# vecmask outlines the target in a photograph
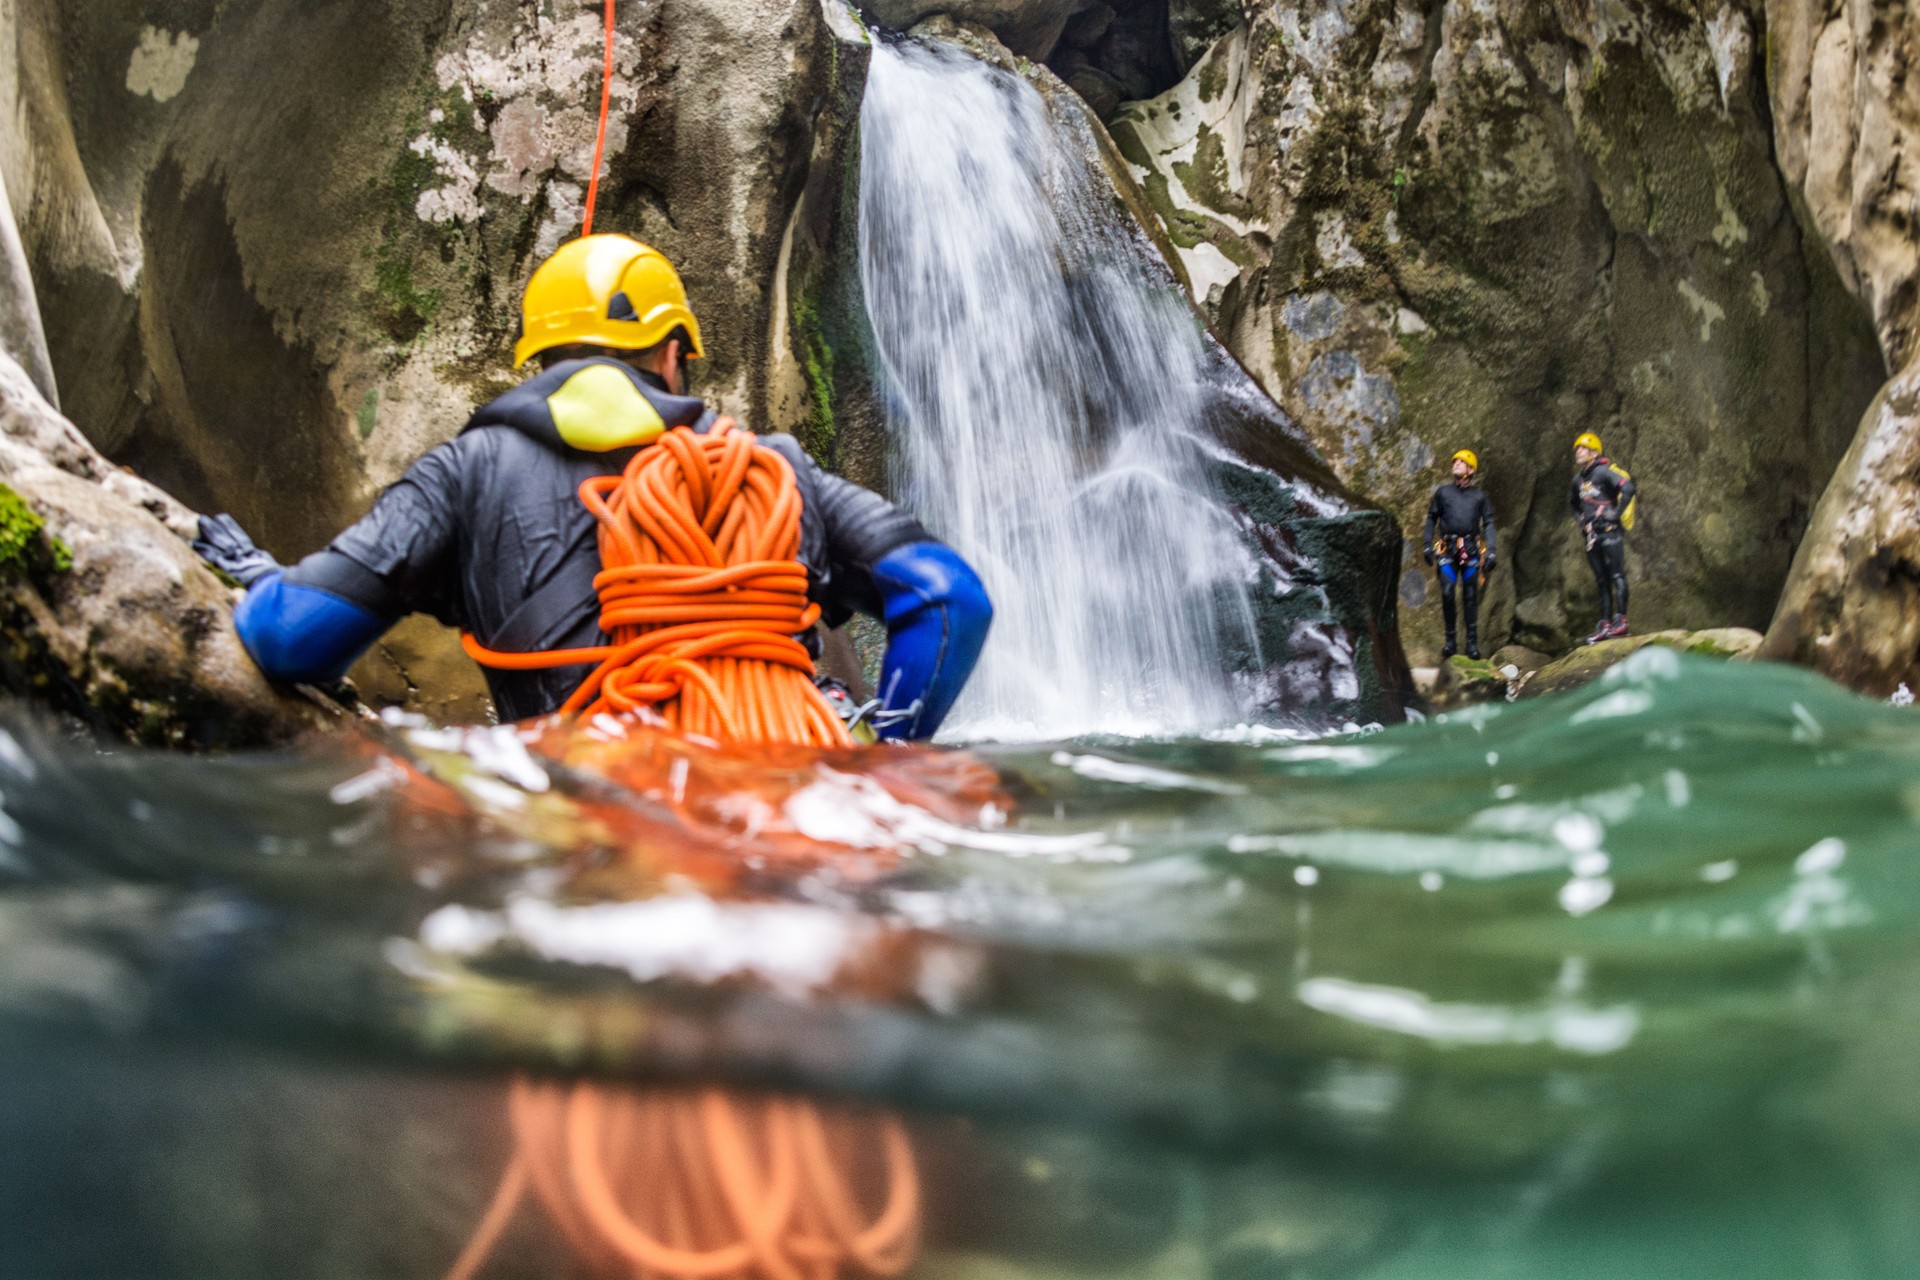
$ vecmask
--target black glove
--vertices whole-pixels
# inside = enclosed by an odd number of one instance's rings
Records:
[[[1423,557],[1426,564],[1432,567],[1436,562],[1435,553],[1431,545],[1423,547]]]
[[[231,576],[243,586],[249,586],[260,578],[283,567],[269,554],[256,546],[250,537],[232,516],[224,514],[199,517],[199,536],[191,544],[194,550],[211,565]]]
[[[1496,563],[1496,554],[1490,551],[1484,554],[1482,562],[1481,571],[1482,576],[1490,575],[1493,571]]]

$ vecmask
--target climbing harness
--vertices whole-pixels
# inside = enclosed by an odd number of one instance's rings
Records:
[[[615,0],[605,0],[605,18],[603,80],[592,169],[584,210],[583,237],[593,235],[593,225],[610,111],[611,84],[615,69]]]
[[[1435,539],[1432,550],[1439,573],[1450,581],[1480,576],[1485,558],[1484,541],[1476,535],[1443,535]]]
[[[591,1274],[689,1280],[832,1280],[848,1272],[881,1280],[904,1273],[917,1254],[921,1216],[919,1184],[910,1140],[898,1117],[723,1089],[669,1090],[535,1082],[518,1076],[508,1091],[514,1151],[493,1198],[446,1280],[473,1280],[530,1189]],[[722,418],[707,435],[677,427],[637,453],[621,475],[589,478],[578,492],[598,522],[602,569],[595,579],[608,645],[537,653],[502,653],[462,637],[467,652],[482,664],[518,670],[598,663],[562,711],[647,717],[683,733],[736,743],[847,746],[855,738],[814,680],[811,655],[795,636],[813,626],[821,610],[807,599],[807,571],[799,561],[801,498],[786,459]]]

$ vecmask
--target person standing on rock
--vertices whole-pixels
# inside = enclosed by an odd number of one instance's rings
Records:
[[[1495,564],[1495,516],[1489,496],[1474,483],[1478,467],[1477,455],[1470,449],[1461,449],[1452,456],[1452,479],[1435,490],[1429,505],[1423,536],[1426,563],[1437,566],[1446,636],[1441,659],[1449,659],[1457,653],[1455,591],[1459,593],[1459,612],[1464,615],[1467,657],[1474,659],[1482,657],[1477,642],[1477,614],[1481,585]]]
[[[622,473],[637,453],[680,425],[705,434],[718,418],[701,400],[685,395],[686,361],[704,356],[699,327],[677,272],[660,252],[623,235],[593,235],[566,244],[535,271],[525,294],[515,365],[538,359],[543,371],[477,411],[455,438],[424,455],[329,547],[284,570],[228,516],[203,517],[197,551],[249,588],[234,617],[241,640],[267,676],[293,683],[333,683],[388,627],[415,610],[472,634],[486,649],[526,653],[602,646],[599,525],[578,494],[584,480]],[[802,504],[799,559],[807,570],[808,596],[831,627],[859,612],[884,620],[888,636],[874,726],[882,738],[918,739],[932,736],[973,670],[991,619],[991,604],[973,568],[914,519],[879,496],[817,467],[790,435],[760,436],[793,470]],[[484,669],[497,711],[508,722],[558,709],[593,668],[585,665],[527,670]]]
[[[1576,469],[1571,488],[1571,508],[1585,538],[1588,559],[1598,587],[1601,619],[1586,642],[1590,645],[1606,639],[1628,635],[1628,588],[1624,550],[1624,535],[1634,524],[1636,487],[1629,473],[1604,456],[1602,440],[1590,431],[1577,437],[1574,447]]]

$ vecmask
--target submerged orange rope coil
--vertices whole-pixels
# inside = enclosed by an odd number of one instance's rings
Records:
[[[751,1276],[774,1280],[825,1280],[850,1265],[870,1277],[900,1276],[912,1262],[918,1245],[919,1187],[910,1141],[897,1117],[823,1113],[806,1101],[749,1097],[719,1090],[632,1092],[514,1080],[508,1105],[517,1150],[491,1206],[447,1280],[469,1280],[485,1261],[530,1185],[572,1247],[597,1273],[691,1278]],[[878,1151],[887,1188],[878,1208],[869,1212],[847,1174],[862,1155]]]
[[[637,454],[621,475],[590,478],[580,488],[581,499],[600,522],[601,572],[595,580],[610,645],[519,654],[487,650],[470,636],[462,638],[468,654],[484,666],[525,670],[598,662],[597,667],[561,709],[566,713],[657,711],[675,729],[729,742],[755,744],[852,745],[844,725],[813,683],[813,658],[796,636],[815,625],[820,608],[807,600],[807,570],[798,560],[801,500],[791,468],[784,458],[723,418],[707,435],[677,427]]]
[[[908,1136],[897,1116],[823,1112],[810,1101],[725,1091],[634,1090],[513,1080],[508,1106],[516,1153],[448,1280],[471,1280],[484,1265],[530,1187],[575,1252],[598,1274],[685,1280],[833,1280],[847,1270],[883,1280],[904,1273],[917,1254],[921,1215],[918,1177]],[[530,654],[494,653],[465,636],[467,653],[485,665],[517,669],[599,663],[562,710],[592,714],[655,712],[672,728],[739,744],[851,745],[849,734],[812,681],[812,657],[795,637],[817,621],[799,551],[801,499],[786,459],[723,420],[706,436],[679,427],[636,455],[621,475],[588,480],[579,495],[599,522],[603,571],[595,579],[609,645]],[[879,1192],[862,1197],[862,1174]]]

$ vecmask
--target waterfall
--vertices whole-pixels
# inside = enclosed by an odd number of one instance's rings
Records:
[[[1250,556],[1204,473],[1205,355],[1199,322],[1174,285],[1151,276],[1132,251],[1105,178],[1069,145],[1039,92],[1024,80],[946,45],[876,41],[861,116],[860,269],[888,402],[896,490],[906,505],[978,567],[996,603],[994,633],[947,732],[962,739],[1189,732],[1242,717],[1222,650],[1254,646]]]

